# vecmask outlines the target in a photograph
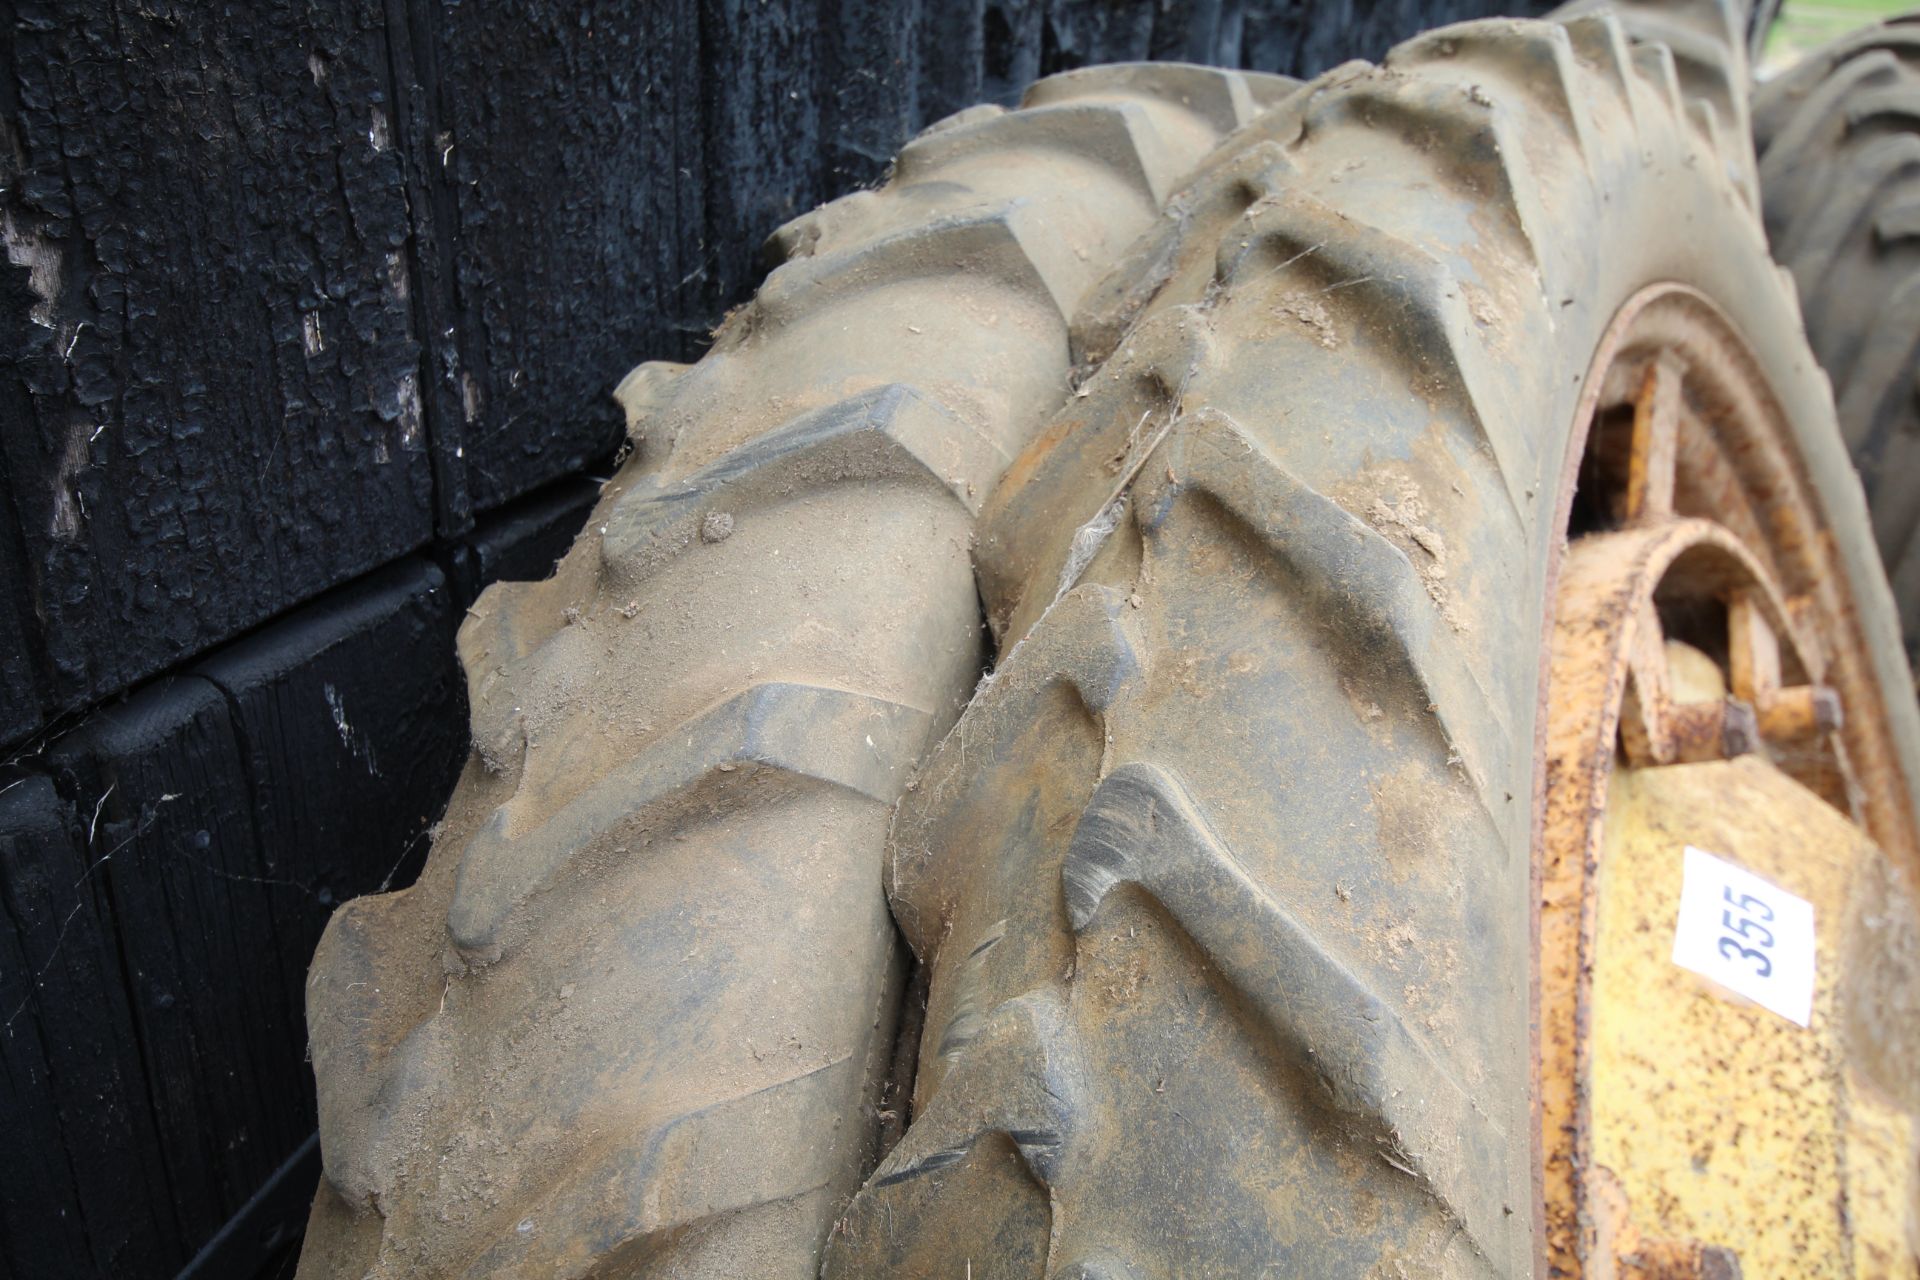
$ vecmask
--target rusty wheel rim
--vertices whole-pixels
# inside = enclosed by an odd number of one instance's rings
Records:
[[[1535,786],[1537,1157],[1546,1274],[1604,1274],[1593,1203],[1605,1189],[1590,1185],[1586,1099],[1598,857],[1608,784],[1619,757],[1641,766],[1725,758],[1764,747],[1778,766],[1857,822],[1902,865],[1912,866],[1917,832],[1862,629],[1826,522],[1793,442],[1792,425],[1753,354],[1731,321],[1705,297],[1680,285],[1658,285],[1638,293],[1614,316],[1589,369],[1558,493],[1558,540],[1548,576],[1553,625],[1546,629]],[[1730,698],[1714,703],[1676,702],[1665,680],[1663,607],[1696,600],[1723,610]],[[1666,1275],[1709,1275],[1732,1261],[1689,1242],[1663,1264]]]

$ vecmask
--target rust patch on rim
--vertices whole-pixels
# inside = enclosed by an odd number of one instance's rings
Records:
[[[1765,747],[1776,765],[1862,825],[1901,866],[1919,866],[1920,839],[1843,565],[1793,442],[1791,424],[1738,330],[1706,297],[1668,284],[1635,295],[1609,325],[1589,371],[1558,497],[1557,526],[1567,534],[1548,569],[1554,624],[1547,630],[1535,802],[1537,1128],[1547,1274],[1706,1277],[1739,1265],[1727,1242],[1640,1240],[1619,1187],[1591,1165],[1586,1099],[1598,869],[1608,784],[1618,760],[1641,767],[1727,758]],[[1728,671],[1729,697],[1709,702],[1676,701],[1667,677],[1667,640],[1701,641]]]

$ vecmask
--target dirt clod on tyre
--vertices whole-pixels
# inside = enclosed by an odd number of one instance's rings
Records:
[[[308,1011],[325,1172],[301,1266],[302,1276],[813,1276],[832,1217],[870,1165],[895,1012],[901,967],[880,884],[887,814],[920,754],[952,721],[980,670],[981,630],[968,556],[977,505],[1068,390],[1068,316],[1203,155],[1285,83],[1164,64],[1079,71],[1039,85],[1019,112],[975,108],[908,144],[887,186],[816,209],[773,236],[780,265],[696,366],[643,366],[620,387],[636,448],[551,580],[490,588],[459,635],[472,703],[474,751],[418,884],[337,912],[312,966]]]
[[[931,980],[909,1125],[830,1238],[827,1277],[1041,1276],[1097,1278],[1532,1274],[1540,1241],[1531,1092],[1532,847],[1543,635],[1584,378],[1614,316],[1650,286],[1675,286],[1738,326],[1793,424],[1796,449],[1871,632],[1891,611],[1827,393],[1750,201],[1747,139],[1689,91],[1672,52],[1602,13],[1557,23],[1487,22],[1442,29],[1395,49],[1383,65],[1330,72],[1259,122],[1191,207],[1240,206],[1236,216],[1162,231],[1158,291],[1130,321],[1080,338],[1114,353],[1014,467],[983,513],[979,573],[1003,660],[902,801],[890,838],[890,905]],[[1910,778],[1919,734],[1909,705],[1891,708]],[[1867,678],[1885,690],[1904,682],[1891,645]]]

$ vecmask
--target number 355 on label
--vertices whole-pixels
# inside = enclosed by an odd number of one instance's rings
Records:
[[[1804,1027],[1810,1018],[1815,978],[1815,923],[1811,903],[1714,854],[1687,845],[1684,851],[1683,883],[1672,961]]]

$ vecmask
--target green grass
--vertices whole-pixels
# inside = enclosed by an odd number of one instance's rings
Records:
[[[1915,7],[1920,0],[1786,0],[1779,17],[1767,40],[1760,68],[1762,75],[1773,74],[1791,65],[1805,54],[1851,31]]]

